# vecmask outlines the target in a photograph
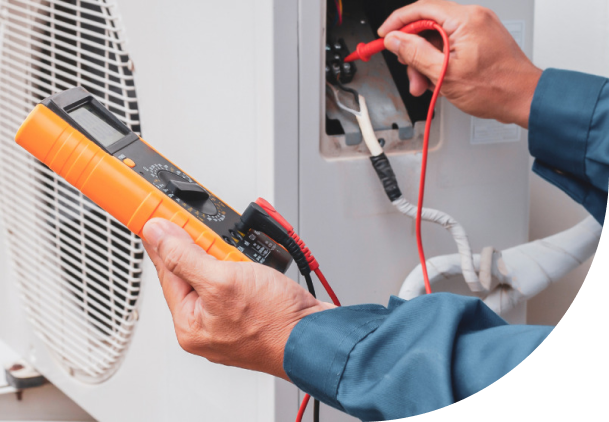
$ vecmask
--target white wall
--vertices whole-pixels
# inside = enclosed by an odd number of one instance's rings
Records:
[[[599,0],[536,0],[535,9],[534,63],[542,68],[553,67],[609,76],[609,1]],[[533,174],[531,181],[530,238],[536,239],[548,236],[572,226],[587,216],[586,211],[559,190]],[[565,313],[582,284],[589,268],[589,261],[528,303],[528,322],[532,324],[546,324],[555,325]]]

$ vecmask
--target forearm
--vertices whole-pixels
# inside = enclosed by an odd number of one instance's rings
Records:
[[[541,343],[551,329],[546,327],[510,326],[476,299],[447,294],[435,294],[406,302],[393,297],[388,308],[377,305],[369,305],[340,308],[307,317],[296,326],[286,346],[284,368],[292,381],[300,388],[332,406],[364,420],[386,420],[419,414],[445,406],[470,395],[489,385],[511,370]]]

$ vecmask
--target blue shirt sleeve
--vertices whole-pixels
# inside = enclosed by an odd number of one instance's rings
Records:
[[[284,352],[284,368],[289,377],[299,388],[325,403],[363,420],[384,420],[402,418],[427,412],[446,406],[473,394],[499,379],[526,358],[545,338],[551,331],[550,327],[509,325],[478,299],[444,293],[422,296],[408,302],[393,296],[388,306],[372,305],[347,306],[310,315],[298,323],[291,334]]]
[[[538,174],[564,191],[573,199],[584,206],[595,218],[599,223],[603,224],[607,202],[607,194],[609,179],[609,86],[606,78],[571,71],[548,69],[543,73],[536,90],[532,104],[529,121],[529,151],[536,159],[533,170]]]

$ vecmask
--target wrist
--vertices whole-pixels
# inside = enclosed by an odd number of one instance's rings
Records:
[[[511,94],[510,92],[511,101],[505,102],[506,118],[504,123],[514,123],[528,130],[529,117],[532,103],[536,88],[543,72],[542,70],[531,64],[527,69],[515,73],[514,77],[511,82]]]

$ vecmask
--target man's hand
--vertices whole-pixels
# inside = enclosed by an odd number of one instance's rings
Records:
[[[411,93],[418,97],[436,84],[442,67],[443,53],[433,45],[442,45],[435,37],[428,41],[416,35],[405,34],[397,31],[407,24],[422,19],[432,19],[443,27],[449,36],[451,55],[448,70],[441,94],[466,113],[483,118],[493,118],[505,123],[516,123],[526,129],[533,96],[542,71],[534,66],[518,46],[511,35],[492,11],[478,6],[464,6],[443,0],[421,0],[395,11],[378,30],[379,35],[385,38],[385,47],[396,54],[401,62],[408,65]]]
[[[162,219],[153,219],[146,224],[143,231],[146,249],[156,268],[166,301],[172,314],[178,342],[186,352],[202,356],[215,363],[239,367],[268,373],[289,380],[283,369],[284,349],[292,329],[306,315],[335,307],[317,300],[299,285],[279,272],[256,263],[238,263],[218,261],[194,243],[186,232],[174,224]]]

